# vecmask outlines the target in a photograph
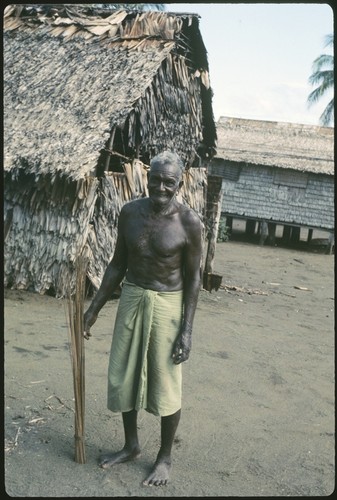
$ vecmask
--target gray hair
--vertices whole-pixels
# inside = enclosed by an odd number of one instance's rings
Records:
[[[171,164],[176,166],[179,170],[180,175],[182,176],[185,169],[183,162],[179,156],[174,152],[169,151],[165,151],[161,153],[160,153],[154,157],[152,159],[150,163],[150,168],[151,168],[155,165],[162,165]]]

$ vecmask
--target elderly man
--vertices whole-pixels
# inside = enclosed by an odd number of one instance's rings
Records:
[[[84,317],[84,337],[90,338],[90,328],[94,323],[100,310],[122,281],[122,290],[114,327],[108,371],[108,407],[112,412],[122,412],[125,440],[123,450],[103,456],[99,465],[103,468],[140,457],[140,448],[137,432],[137,414],[141,408],[161,418],[161,445],[153,468],[148,477],[143,481],[144,485],[163,485],[168,482],[171,465],[171,451],[181,412],[182,372],[181,363],[190,358],[192,327],[200,288],[201,246],[201,223],[195,212],[177,201],[176,196],[182,184],[183,165],[177,154],[165,151],[151,160],[148,182],[149,197],[134,200],[124,205],[120,213],[116,246],[113,258],[107,267],[100,287]]]

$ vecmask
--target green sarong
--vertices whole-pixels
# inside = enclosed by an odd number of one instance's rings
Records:
[[[124,412],[143,409],[158,416],[167,416],[173,414],[181,408],[182,383],[182,373],[181,364],[175,365],[172,358],[173,346],[181,327],[183,308],[183,291],[165,292],[159,292],[145,289],[131,283],[124,282],[116,317],[109,361],[108,378],[108,409],[114,412]]]

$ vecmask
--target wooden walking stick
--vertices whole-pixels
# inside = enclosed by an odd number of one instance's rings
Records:
[[[75,462],[82,464],[86,463],[84,425],[85,417],[85,358],[83,328],[83,306],[85,294],[85,289],[87,261],[84,257],[79,256],[75,264],[75,271],[76,285],[74,294],[69,293],[68,302],[68,311],[70,330],[70,341],[74,391],[75,405]]]

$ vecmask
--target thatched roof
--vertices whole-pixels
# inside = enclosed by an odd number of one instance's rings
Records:
[[[267,121],[221,117],[217,124],[217,157],[226,160],[251,164],[277,167],[301,171],[334,175],[334,128]]]
[[[188,158],[201,142],[207,149],[215,145],[215,129],[211,105],[211,90],[209,86],[207,56],[199,29],[198,15],[192,14],[174,14],[162,12],[98,11],[80,13],[69,7],[27,6],[12,5],[5,8],[4,21],[4,143],[5,171],[15,171],[22,168],[36,175],[49,174],[53,177],[58,172],[75,180],[95,174],[100,150],[106,146],[114,127],[120,127],[124,134],[123,138],[134,153],[144,140],[154,153],[170,146],[185,152]],[[164,112],[178,116],[174,127],[165,123],[161,118]],[[157,84],[159,79],[166,82],[164,87]],[[191,98],[185,97],[187,88]],[[186,152],[186,144],[190,144],[190,150]],[[190,139],[193,130],[194,142]]]

